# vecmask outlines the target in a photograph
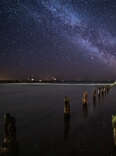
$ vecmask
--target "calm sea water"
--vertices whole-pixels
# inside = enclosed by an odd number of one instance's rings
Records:
[[[110,156],[112,152],[114,147],[113,142],[112,117],[113,114],[116,114],[116,87],[114,87],[110,90],[109,94],[103,97],[94,104],[93,105],[92,95],[93,91],[96,87],[95,86],[77,85],[68,85],[70,86],[62,85],[49,85],[27,84],[0,84],[0,124],[1,128],[0,135],[1,140],[3,125],[3,113],[8,112],[16,117],[17,134],[17,138],[19,145],[19,154],[22,156],[26,155],[30,156],[34,155],[47,156],[71,156],[71,155],[75,156],[88,155],[92,156],[95,155]],[[68,120],[64,120],[64,96],[69,96],[71,99],[71,118]],[[88,108],[85,110],[83,110],[81,101],[82,93],[86,90],[89,94],[89,99]]]

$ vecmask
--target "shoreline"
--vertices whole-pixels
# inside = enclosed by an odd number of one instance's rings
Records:
[[[49,83],[45,82],[46,83],[42,82],[43,83],[35,82],[27,83],[29,82],[24,82],[16,83],[18,82],[14,82],[12,83],[0,83],[1,85],[5,84],[6,86],[6,84],[13,85],[11,84],[20,85],[20,84],[27,85],[39,85],[43,86],[47,85],[45,86],[49,85],[52,86],[50,85],[57,86],[97,86],[106,85],[110,86],[111,85],[115,85],[115,83],[93,83],[95,82],[91,83],[53,83],[47,82]]]

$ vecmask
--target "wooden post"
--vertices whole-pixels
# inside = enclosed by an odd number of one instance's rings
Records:
[[[85,91],[82,96],[82,103],[84,104],[88,104],[88,93]]]

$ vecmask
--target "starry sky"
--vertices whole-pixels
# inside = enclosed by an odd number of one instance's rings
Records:
[[[59,78],[57,79],[74,80],[103,80],[116,79],[116,0],[0,0],[0,79],[24,79],[31,75],[35,77],[40,78],[48,79],[52,76]]]

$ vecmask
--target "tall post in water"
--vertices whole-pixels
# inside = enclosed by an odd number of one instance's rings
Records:
[[[7,112],[4,116],[4,136],[1,151],[0,149],[0,153],[4,153],[7,154],[7,153],[13,156],[16,156],[18,153],[18,149],[16,137],[16,122],[15,118],[8,113]]]
[[[101,95],[101,88],[98,88],[97,93],[98,91],[98,97],[102,96]]]
[[[88,93],[85,91],[82,96],[82,104],[88,104]]]
[[[98,88],[97,91],[98,99],[98,103],[100,103],[101,99],[101,88]]]
[[[106,97],[106,86],[104,86],[104,94]]]
[[[114,149],[115,155],[116,153],[116,115],[112,115],[112,122],[113,134],[113,139]]]
[[[83,114],[85,118],[88,116],[88,93],[89,92],[85,91],[82,96],[82,106]]]

